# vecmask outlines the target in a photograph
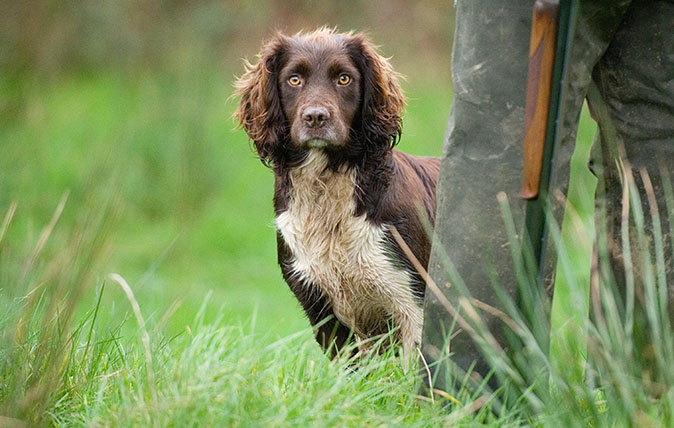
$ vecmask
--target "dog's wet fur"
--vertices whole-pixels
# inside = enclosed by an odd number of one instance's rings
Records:
[[[262,162],[273,169],[275,178],[274,206],[276,218],[279,263],[284,278],[300,302],[316,332],[318,343],[333,355],[355,338],[361,350],[367,349],[370,338],[387,333],[391,325],[395,327],[395,337],[401,341],[405,357],[420,343],[423,315],[424,283],[392,236],[391,227],[396,228],[420,262],[426,267],[430,253],[430,237],[424,227],[424,216],[430,225],[434,223],[436,203],[435,190],[440,163],[438,158],[412,156],[393,149],[401,134],[401,116],[405,103],[398,81],[399,76],[363,35],[322,29],[290,37],[278,34],[262,48],[257,64],[247,64],[247,71],[236,83],[241,99],[235,115],[253,142]]]

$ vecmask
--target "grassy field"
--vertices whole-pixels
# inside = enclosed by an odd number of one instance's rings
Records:
[[[516,400],[458,390],[451,396],[434,395],[434,402],[417,395],[418,379],[402,373],[400,361],[390,354],[373,357],[352,370],[348,361],[329,362],[317,347],[298,304],[283,281],[277,266],[271,201],[273,177],[257,160],[243,131],[234,129],[231,75],[189,62],[181,68],[161,72],[75,74],[56,79],[0,80],[0,239],[0,426],[82,426],[92,427],[251,426],[668,426],[674,413],[673,378],[663,369],[674,364],[671,340],[653,351],[661,377],[648,378],[634,353],[630,326],[615,314],[607,329],[588,324],[589,348],[565,367],[584,369],[585,357],[593,360],[593,381],[570,386],[545,355],[531,355],[531,373],[548,373],[561,389],[549,391],[546,375]],[[565,216],[568,264],[560,272],[559,283],[582,287],[589,271],[593,177],[586,168],[593,128],[587,115],[583,115],[568,202],[580,216]],[[400,149],[414,154],[439,155],[451,99],[450,87],[412,78],[404,83],[409,102]],[[654,315],[649,325],[669,341],[671,329]],[[120,283],[128,283],[134,295],[128,297]]]
[[[0,215],[9,221],[0,231],[0,299],[3,309],[2,414],[41,425],[122,426],[221,426],[295,426],[302,417],[297,410],[310,405],[305,422],[315,426],[359,425],[358,420],[387,425],[447,419],[446,411],[431,406],[420,412],[412,376],[402,376],[395,361],[377,360],[354,381],[339,364],[330,364],[315,345],[302,311],[280,276],[277,266],[271,202],[273,177],[257,160],[243,131],[234,130],[231,80],[218,73],[187,74],[85,75],[50,81],[1,82],[4,119],[0,125]],[[439,155],[451,98],[449,87],[409,82],[405,86],[409,102],[401,148],[409,153]],[[155,368],[156,386],[149,387],[139,328],[125,294],[107,275],[118,272],[131,286],[147,324]]]

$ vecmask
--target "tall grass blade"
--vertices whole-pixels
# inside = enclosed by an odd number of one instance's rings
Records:
[[[142,315],[139,305],[131,288],[122,276],[113,272],[108,277],[117,283],[124,292],[131,305],[141,331],[141,336],[145,359],[148,380],[147,382],[150,390],[153,409],[158,409],[158,402],[153,364],[152,352],[150,344],[150,337],[146,328],[145,321]],[[160,427],[156,418],[152,418],[153,427]]]

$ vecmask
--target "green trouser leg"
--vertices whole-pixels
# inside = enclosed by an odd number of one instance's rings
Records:
[[[496,195],[503,191],[508,197],[516,225],[521,233],[524,204],[518,197],[521,180],[523,123],[530,24],[533,2],[472,0],[458,2],[452,69],[455,94],[447,130],[442,168],[437,190],[438,204],[434,245],[429,266],[430,274],[450,302],[456,307],[463,293],[462,282],[472,297],[495,307],[504,307],[494,292],[493,283],[497,282],[512,298],[516,299],[517,287],[509,245]],[[568,179],[568,162],[574,142],[580,110],[591,79],[592,69],[602,56],[619,25],[628,5],[628,1],[598,2],[581,2],[570,57],[570,64],[562,96],[561,120],[562,126],[555,158],[553,186],[564,190]],[[454,328],[454,319],[432,292],[426,292],[425,317],[422,351],[433,372],[433,387],[448,388],[452,378],[447,364],[433,365],[447,350],[447,334],[454,329],[449,349],[453,366],[465,371],[474,364],[477,372],[483,375],[488,372],[488,364],[470,335],[464,329]],[[486,325],[503,347],[507,331],[497,318],[481,312]]]
[[[606,224],[610,260],[615,281],[624,292],[626,282],[621,232],[622,176],[616,165],[629,165],[641,198],[645,221],[645,228],[651,260],[655,260],[653,225],[641,174],[642,170],[648,174],[661,220],[664,256],[660,263],[666,268],[660,278],[668,286],[670,319],[674,313],[674,264],[672,252],[671,224],[668,218],[661,174],[662,168],[671,174],[674,164],[674,2],[635,0],[630,6],[619,29],[593,72],[593,77],[600,100],[593,110],[603,107],[606,112],[599,122],[602,145],[603,173],[605,198],[597,201],[599,213],[607,213],[602,222]],[[632,239],[631,258],[635,265],[634,280],[636,287],[637,305],[653,305],[645,300],[642,255]],[[641,337],[637,341],[649,341],[653,338]],[[616,162],[615,156],[622,156],[621,162]],[[637,307],[637,323],[640,315]]]
[[[429,267],[432,278],[455,307],[461,294],[456,280],[447,273],[447,260],[451,261],[473,296],[495,306],[501,306],[494,295],[487,270],[489,265],[498,267],[501,282],[511,293],[515,283],[513,273],[508,261],[510,256],[496,195],[503,190],[509,195],[520,218],[524,207],[517,197],[521,183],[521,165],[529,33],[533,1],[513,1],[471,0],[458,2],[452,65],[454,96],[448,126],[437,193],[438,205],[434,244]],[[428,363],[436,362],[446,350],[445,340],[451,329],[453,320],[433,293],[426,292],[425,317],[422,351]],[[469,335],[463,330],[451,340],[452,361],[465,370],[474,362],[478,360],[478,371],[484,373],[487,369]],[[447,390],[448,378],[443,366],[437,366],[439,370],[434,386]]]

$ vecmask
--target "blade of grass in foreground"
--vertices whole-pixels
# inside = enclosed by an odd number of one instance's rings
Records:
[[[105,252],[107,235],[112,217],[111,205],[104,206],[100,211],[85,212],[67,238],[53,238],[66,203],[65,195],[57,207],[51,220],[24,256],[14,242],[0,240],[0,295],[8,304],[7,315],[3,320],[1,372],[2,378],[0,393],[0,414],[32,425],[44,425],[50,418],[50,411],[62,401],[76,385],[72,375],[76,362],[75,356],[80,345],[79,341],[87,322],[93,324],[99,312],[96,306],[92,314],[78,321],[74,319],[75,309],[84,290],[94,284],[97,264]],[[18,207],[11,204],[0,232],[1,237],[12,227],[11,220]],[[93,333],[90,329],[85,354],[89,352]]]

